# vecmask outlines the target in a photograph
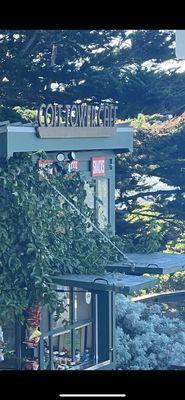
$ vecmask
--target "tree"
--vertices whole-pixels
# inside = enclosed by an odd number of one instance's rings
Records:
[[[75,206],[89,218],[93,218],[94,212],[84,203],[86,195],[84,187],[84,182],[81,178],[79,173],[68,173],[65,169],[52,175],[46,172],[47,180],[40,174],[32,155],[26,154],[16,154],[8,160],[1,160],[0,171],[0,206],[1,210],[0,237],[0,324],[6,324],[16,317],[23,318],[23,311],[38,304],[42,305],[47,304],[50,310],[54,310],[59,306],[55,291],[51,288],[52,276],[57,274],[74,273],[92,273],[103,272],[107,261],[119,259],[117,251],[111,248],[110,244],[101,238],[95,230],[88,231],[88,224],[65,201],[62,205],[60,196],[52,188],[53,184],[60,192],[65,194]],[[106,231],[110,238],[110,232]],[[39,154],[34,157],[39,158]]]
[[[166,245],[169,241],[173,241],[173,247],[175,241],[183,235],[184,229],[184,194],[185,190],[184,181],[184,163],[185,157],[183,144],[185,140],[184,125],[184,113],[176,118],[162,122],[160,115],[156,116],[159,121],[155,122],[154,118],[140,115],[133,121],[133,125],[135,133],[135,146],[134,153],[126,157],[118,156],[117,161],[117,187],[119,190],[119,195],[117,198],[117,203],[122,205],[122,210],[117,209],[118,223],[117,233],[124,235],[130,234],[133,240],[135,250],[147,250],[149,251],[151,233],[153,239],[159,250],[165,249]],[[152,182],[148,180],[146,185],[146,177],[150,179],[157,176],[160,182],[167,185],[165,190],[162,186],[160,190],[152,189]]]
[[[148,113],[159,112],[170,113],[184,104],[185,96],[182,83],[184,78],[184,74],[176,74],[176,68],[170,70],[170,74],[157,70],[163,62],[175,57],[173,44],[174,40],[174,31],[146,30],[129,32],[121,30],[46,30],[0,30],[0,53],[1,57],[0,88],[1,104],[0,115],[1,120],[9,119],[13,122],[20,118],[20,114],[14,107],[18,107],[35,110],[41,102],[55,102],[67,104],[77,100],[96,103],[108,99],[113,102],[118,102],[119,107],[118,116],[124,118],[135,115],[140,112]],[[27,115],[25,119],[29,120],[32,116]]]

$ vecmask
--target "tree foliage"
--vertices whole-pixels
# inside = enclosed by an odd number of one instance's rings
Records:
[[[155,274],[156,275],[148,274],[143,274],[146,276],[152,276],[158,279],[158,283],[154,287],[145,289],[142,289],[133,296],[137,296],[136,297],[140,295],[151,294],[155,293],[168,292],[185,290],[185,272],[183,271],[178,271],[172,274],[165,274],[161,275]]]
[[[139,114],[137,118],[132,121],[135,137],[135,148],[133,153],[126,156],[121,155],[117,157],[116,180],[116,184],[119,194],[116,201],[119,206],[117,209],[117,233],[131,238],[135,250],[151,251],[153,246],[151,241],[153,241],[154,247],[153,251],[165,249],[179,252],[183,252],[184,218],[184,205],[185,197],[184,174],[185,156],[184,147],[185,135],[184,114],[174,119],[163,121],[160,115],[150,116],[146,116]],[[158,183],[163,184],[159,189],[155,189],[154,177],[158,179]],[[176,246],[177,240],[180,240],[180,244]]]
[[[86,195],[83,180],[78,172],[74,174],[65,171],[48,176],[49,183],[40,173],[31,154],[15,154],[10,160],[1,160],[0,171],[0,206],[1,210],[0,233],[0,315],[1,322],[14,319],[15,315],[20,316],[26,308],[35,304],[48,304],[50,308],[57,308],[57,301],[55,292],[51,286],[51,277],[56,274],[75,273],[102,273],[108,260],[119,258],[118,254],[95,230],[88,230],[88,224],[65,202],[52,190],[51,184],[55,186],[60,192],[65,194],[75,206],[89,218],[94,219],[93,212],[84,202]],[[110,232],[106,233],[111,237]]]
[[[129,31],[123,30],[26,30],[0,30],[0,95],[1,99],[0,120],[8,119],[12,122],[18,120],[15,107],[27,108],[33,110],[37,108],[40,103],[58,102],[64,104],[69,104],[77,100],[96,103],[108,99],[119,104],[119,116],[123,118],[134,117],[140,112],[150,114],[158,112],[166,114],[179,112],[185,99],[185,92],[183,88],[184,74],[175,73],[179,65],[166,71],[159,68],[165,61],[175,58],[174,47],[174,31],[150,30]]]

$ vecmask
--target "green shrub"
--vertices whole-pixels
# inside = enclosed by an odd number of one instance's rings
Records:
[[[170,318],[162,314],[160,305],[156,305],[148,306],[139,302],[134,302],[125,298],[122,294],[116,294],[116,368],[119,370],[161,370],[168,369],[170,365],[180,364],[184,364],[185,354],[185,322],[178,318]]]

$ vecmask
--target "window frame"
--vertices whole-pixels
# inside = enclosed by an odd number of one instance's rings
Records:
[[[91,289],[92,299],[91,298],[92,309],[91,318],[86,319],[79,321],[75,321],[75,303],[74,298],[75,292],[79,292],[83,291],[84,293],[88,290],[81,288],[73,287],[69,287],[63,286],[67,288],[64,291],[69,291],[69,323],[64,327],[53,327],[53,317],[51,313],[46,309],[42,314],[41,319],[41,327],[40,325],[42,335],[40,340],[39,347],[39,369],[44,369],[44,340],[48,337],[49,345],[49,370],[54,370],[53,359],[53,337],[70,332],[70,337],[71,357],[73,362],[75,359],[75,330],[79,329],[83,327],[92,325],[92,342],[93,360],[95,364],[96,362],[95,352],[96,346],[96,324],[97,326],[96,319],[96,315],[95,311],[96,309],[95,305],[96,301],[96,296],[95,292]],[[45,312],[48,314],[49,330],[44,330],[43,327],[42,321],[44,317]]]

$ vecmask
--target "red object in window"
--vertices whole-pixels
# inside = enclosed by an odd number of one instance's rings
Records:
[[[105,157],[92,157],[91,160],[91,176],[105,176]]]

